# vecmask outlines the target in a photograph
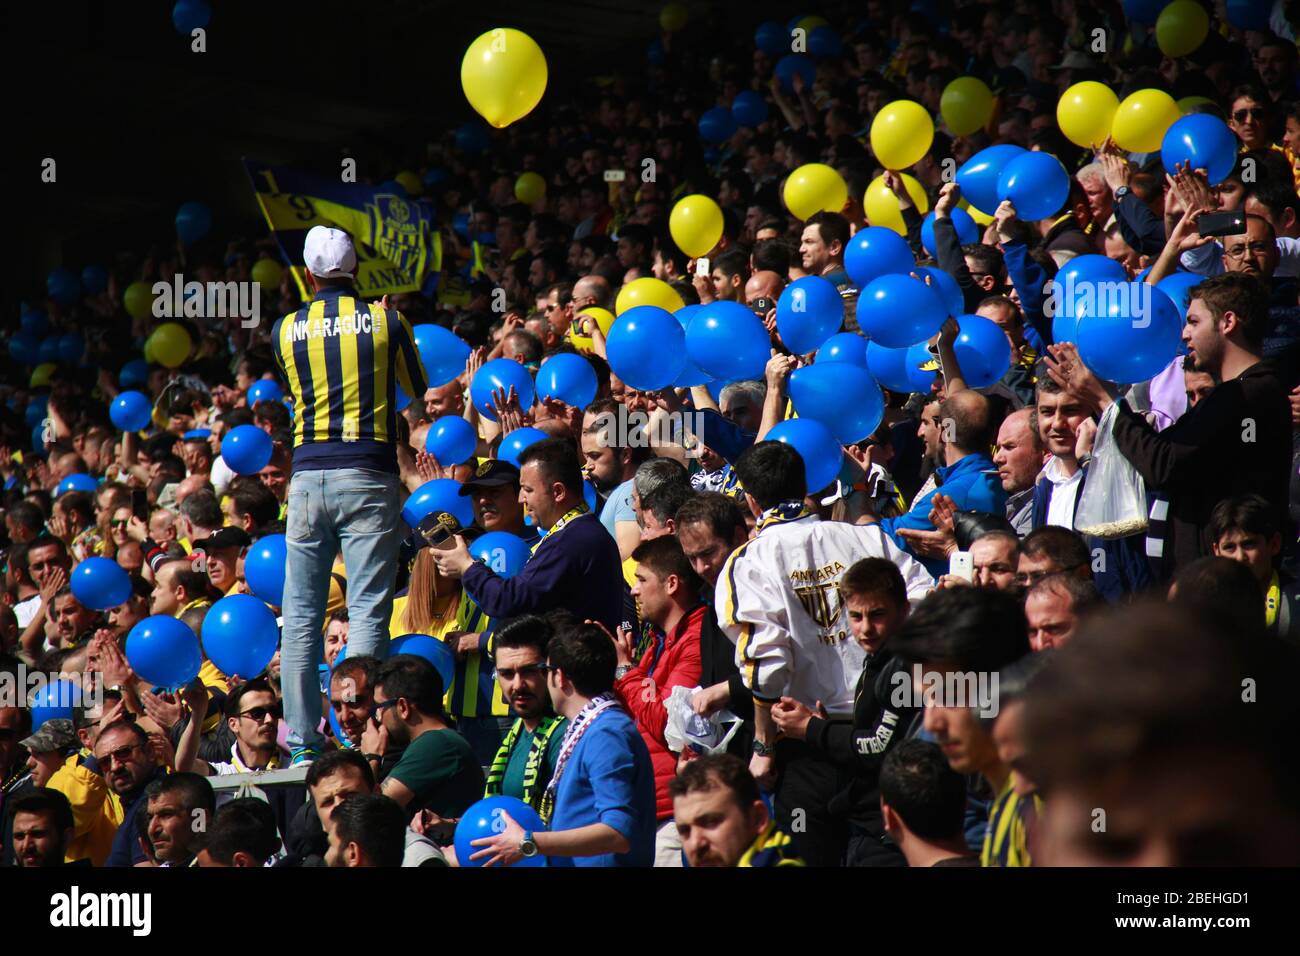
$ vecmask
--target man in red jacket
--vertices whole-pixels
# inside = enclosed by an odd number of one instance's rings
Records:
[[[669,749],[665,737],[667,702],[674,686],[697,687],[701,676],[700,630],[707,609],[699,597],[700,581],[675,536],[663,536],[642,542],[631,555],[638,563],[633,594],[640,606],[642,619],[652,625],[649,647],[636,663],[636,643],[630,633],[620,628],[615,641],[618,658],[615,689],[624,706],[634,717],[652,758],[655,775],[657,830],[654,866],[681,866],[681,840],[675,824],[668,784],[676,776],[677,756]]]

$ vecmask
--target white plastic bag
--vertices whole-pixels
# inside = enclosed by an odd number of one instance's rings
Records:
[[[679,685],[673,687],[666,705],[667,715],[665,738],[670,750],[679,753],[690,747],[703,754],[723,752],[740,727],[742,720],[725,709],[706,716],[695,713],[691,704],[694,694],[701,692],[701,687],[689,688]]]
[[[1141,476],[1114,442],[1113,429],[1119,406],[1113,402],[1102,415],[1098,424],[1092,459],[1075,516],[1075,529],[1082,534],[1107,539],[1124,537],[1145,531],[1148,525],[1145,483]]]

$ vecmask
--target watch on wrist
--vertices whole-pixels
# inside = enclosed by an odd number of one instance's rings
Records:
[[[756,755],[766,757],[770,756],[774,753],[774,748],[768,746],[756,738],[752,745],[752,752]]]
[[[1130,192],[1130,187],[1127,185],[1123,185],[1114,191],[1114,199],[1121,199]]]
[[[615,676],[616,680],[620,680],[629,672],[633,669],[633,665],[629,664],[624,664],[616,666]]]
[[[519,845],[518,850],[524,858],[530,858],[537,855],[539,851],[533,836],[533,831],[525,831],[524,836]]]
[[[375,753],[363,753],[363,758],[368,761],[376,761],[382,763],[383,755]]]

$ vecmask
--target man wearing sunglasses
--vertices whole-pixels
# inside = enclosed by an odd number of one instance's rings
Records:
[[[178,771],[192,771],[201,775],[218,776],[278,769],[282,762],[277,738],[282,707],[269,683],[260,678],[243,684],[227,696],[224,711],[228,726],[235,737],[230,761],[208,762],[197,757],[198,735],[208,708],[208,695],[202,686],[188,688],[183,694],[193,714],[176,748],[176,766]]]
[[[145,855],[137,835],[137,813],[146,812],[145,790],[150,782],[166,773],[149,748],[148,734],[132,721],[120,720],[102,729],[94,745],[95,759],[111,790],[118,798],[123,810],[123,816],[104,866],[119,867],[133,866],[145,860]]]

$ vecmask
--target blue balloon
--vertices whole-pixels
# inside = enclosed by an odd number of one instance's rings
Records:
[[[1155,24],[1162,9],[1169,0],[1124,0],[1123,8],[1126,17],[1136,22],[1151,26]]]
[[[644,305],[628,309],[618,317],[607,334],[606,351],[608,363],[615,375],[634,389],[652,391],[671,386],[683,370],[686,360],[685,344],[686,336],[679,322],[667,310],[654,306]]]
[[[394,404],[394,408],[396,412],[400,413],[410,406],[412,399],[399,385],[395,385]]]
[[[433,422],[427,432],[425,442],[425,451],[435,457],[441,465],[461,464],[469,460],[474,454],[477,447],[477,434],[473,426],[461,416],[445,415]]]
[[[284,534],[272,534],[261,537],[252,544],[244,558],[244,576],[250,590],[263,601],[275,607],[282,607],[287,563],[287,542]],[[246,671],[235,671],[242,676],[246,676]],[[220,668],[226,673],[233,672]]]
[[[691,362],[702,371],[726,382],[762,378],[771,353],[770,337],[762,322],[748,307],[734,301],[717,301],[706,305],[695,315],[685,336],[686,352]]]
[[[960,332],[954,346],[954,351],[965,381],[970,388],[978,389],[990,386],[1001,380],[1011,366],[1011,346],[1005,332],[992,320],[980,315],[968,314],[958,317]]]
[[[883,396],[871,373],[865,368],[849,363],[815,364],[797,369],[789,376],[789,395],[800,418],[815,419],[828,427],[838,442],[845,445],[861,441],[873,433],[879,424],[884,412]]]
[[[681,372],[673,383],[674,388],[688,388],[707,384],[713,380],[713,376],[698,368],[688,357]],[[684,332],[689,329],[689,325],[696,313],[704,307],[699,304],[685,305],[674,313]]]
[[[801,355],[813,352],[840,329],[844,315],[844,303],[833,283],[820,276],[806,276],[796,280],[783,290],[778,300],[776,312],[777,327],[782,340],[792,352]]]
[[[211,227],[211,213],[207,206],[200,202],[190,201],[181,206],[176,215],[176,227],[178,235],[182,243],[189,244],[199,241],[207,235]]]
[[[1132,384],[1149,380],[1165,368],[1178,354],[1183,324],[1176,306],[1168,296],[1153,286],[1143,283],[1126,283],[1117,288],[1107,286],[1102,289],[1095,302],[1086,302],[1080,310],[1077,329],[1077,346],[1082,362],[1101,379],[1123,384]]]
[[[235,594],[220,599],[211,606],[201,626],[202,647],[207,656],[222,673],[252,679],[263,673],[274,657],[279,643],[279,630],[274,613],[263,600],[248,594]]]
[[[54,719],[74,720],[76,710],[82,703],[82,691],[79,685],[68,679],[59,679],[44,684],[30,694],[27,702],[31,712],[31,726],[33,732],[37,731],[48,721]]]
[[[902,394],[919,393],[926,394],[930,392],[935,379],[935,372],[924,372],[918,367],[930,358],[923,343],[906,348],[890,349],[871,341],[866,352],[866,366],[880,386]],[[926,353],[923,357],[916,353],[918,349]]]
[[[1228,0],[1226,7],[1226,15],[1229,22],[1238,29],[1260,31],[1268,30],[1271,5],[1263,0]],[[1153,0],[1132,0],[1132,2],[1146,2],[1155,4],[1158,10],[1163,4]]]
[[[446,642],[425,634],[407,634],[392,639],[388,649],[388,658],[401,654],[405,654],[423,658],[433,665],[441,678],[444,692],[451,687],[455,674],[455,655]]]
[[[807,36],[807,47],[810,54],[817,58],[826,58],[840,56],[843,48],[840,36],[831,26],[825,24],[815,27]]]
[[[279,383],[271,379],[262,378],[254,382],[248,389],[246,397],[247,403],[250,408],[254,406],[261,401],[280,401],[284,396],[283,390]]]
[[[38,342],[49,332],[49,322],[45,312],[39,309],[28,309],[22,313],[20,323],[21,331],[34,337]]]
[[[379,187],[379,192],[386,193],[395,194],[402,198],[409,198],[409,194],[403,185],[394,179],[390,179],[381,183]]]
[[[1015,207],[1017,217],[1023,221],[1034,221],[1048,218],[1058,213],[1065,204],[1069,194],[1070,176],[1058,159],[1050,153],[1029,151],[1010,159],[999,173],[997,184],[997,197],[999,201],[1010,200]]]
[[[700,304],[694,304],[690,305],[686,305],[674,312],[674,315],[685,332],[688,329],[691,321],[696,313],[704,307]]]
[[[74,473],[64,478],[58,485],[55,492],[56,498],[73,491],[94,494],[98,487],[98,482],[93,476],[81,473]]]
[[[956,230],[959,242],[963,245],[980,241],[980,230],[978,225],[965,209],[955,208],[951,212],[951,221]],[[932,210],[923,219],[921,230],[921,239],[923,247],[932,257],[937,257],[937,245],[935,237],[934,224],[935,214]]]
[[[915,269],[915,260],[907,241],[892,230],[882,226],[869,226],[860,230],[851,238],[845,251],[845,270],[856,285],[861,289],[880,276],[899,273],[907,273]]]
[[[867,368],[867,356],[868,340],[857,332],[841,332],[830,337],[819,349],[816,356],[816,362],[848,362]]]
[[[914,271],[923,278],[929,277],[931,288],[938,292],[949,315],[955,316],[965,312],[965,298],[954,276],[934,266],[917,267]]]
[[[423,181],[426,188],[431,188],[439,185],[445,182],[448,177],[448,172],[445,168],[435,167],[426,171],[423,176]]]
[[[648,43],[646,52],[647,60],[651,65],[658,66],[664,64],[665,53],[662,42],[657,36]]]
[[[470,545],[470,553],[477,560],[482,562],[502,579],[516,576],[531,556],[531,550],[521,537],[509,532],[493,531],[482,535]]]
[[[427,384],[434,388],[448,384],[463,373],[471,351],[469,345],[449,330],[439,325],[427,323],[413,326],[413,334],[417,350],[425,371]]]
[[[39,365],[41,341],[36,335],[25,331],[20,331],[11,337],[9,343],[9,351],[12,358],[20,364],[32,366]]]
[[[71,572],[70,587],[78,602],[87,608],[102,611],[118,607],[128,601],[132,593],[132,587],[129,575],[115,560],[103,557],[89,557],[78,563]]]
[[[147,427],[152,417],[152,407],[148,398],[139,391],[122,391],[110,407],[110,419],[115,427],[125,432],[137,432]]]
[[[177,0],[172,12],[173,23],[177,32],[187,36],[191,35],[193,30],[205,28],[210,21],[211,11],[208,3],[204,0]]]
[[[92,264],[84,267],[81,273],[81,286],[87,294],[97,295],[106,291],[109,277],[108,272],[103,266]]]
[[[791,40],[790,33],[779,23],[775,21],[767,21],[760,24],[755,33],[755,46],[759,49],[771,56],[778,56],[789,49]]]
[[[270,436],[256,425],[247,424],[236,426],[222,440],[221,457],[229,468],[238,475],[254,475],[261,471],[270,462],[273,452],[273,445]]]
[[[1207,114],[1190,114],[1179,119],[1170,126],[1163,139],[1161,149],[1161,160],[1165,169],[1174,171],[1179,163],[1188,162],[1191,169],[1205,169],[1210,186],[1218,185],[1232,172],[1237,160],[1237,138],[1220,118]]]
[[[497,420],[491,394],[493,390],[502,390],[508,394],[511,387],[515,387],[521,409],[528,411],[535,402],[535,389],[533,379],[525,367],[512,359],[498,358],[485,363],[474,376],[470,386],[471,401],[481,415],[492,421]]]
[[[125,649],[127,659],[135,673],[156,686],[170,690],[177,690],[186,686],[198,675],[203,659],[199,641],[193,630],[180,619],[167,615],[153,615],[137,623],[128,634]]]
[[[66,268],[55,268],[47,275],[47,292],[54,299],[64,305],[75,305],[80,296],[80,282],[76,274]]]
[[[452,225],[455,233],[464,241],[469,241],[469,217],[467,213],[462,212],[458,212],[454,215]]]
[[[769,109],[767,102],[761,94],[752,90],[746,90],[737,94],[733,99],[731,106],[731,114],[739,125],[752,128],[758,126],[767,119]]]
[[[1058,342],[1073,342],[1079,304],[1096,295],[1098,290],[1129,282],[1127,274],[1121,263],[1102,255],[1088,254],[1068,260],[1051,282],[1049,294],[1044,303],[1045,314],[1053,317],[1053,341]]]
[[[584,408],[594,400],[598,385],[595,371],[587,359],[575,353],[557,353],[544,360],[541,364],[535,382],[536,393],[542,400],[555,399],[579,408]]]
[[[816,78],[816,65],[810,57],[799,53],[788,53],[776,62],[774,71],[781,84],[783,91],[787,93],[793,92],[793,79],[796,74],[800,74],[806,87],[811,87]]]
[[[29,401],[24,413],[26,423],[32,427],[41,424],[47,415],[49,396],[43,394],[34,397]]]
[[[60,336],[54,335],[50,335],[40,342],[39,355],[39,360],[41,364],[48,363],[57,363],[60,359],[59,349],[60,345]]]
[[[126,388],[147,385],[149,370],[147,361],[141,358],[131,360],[124,364],[119,372],[118,380],[121,387]]]
[[[874,280],[861,292],[857,306],[857,316],[860,327],[872,340],[890,348],[902,348],[930,338],[938,332],[949,312],[940,292],[921,281],[906,275],[895,274],[882,276]]]
[[[701,117],[698,125],[701,138],[708,143],[719,144],[728,140],[736,133],[737,123],[730,110],[725,107],[714,107],[705,112]]]
[[[1185,321],[1188,306],[1190,302],[1190,290],[1205,280],[1204,276],[1189,272],[1176,272],[1166,277],[1156,284],[1156,288],[1165,293],[1177,307],[1181,318]]]
[[[549,437],[545,432],[533,427],[524,427],[512,431],[503,438],[497,452],[498,458],[520,468],[519,455],[530,446]]]
[[[484,151],[489,146],[489,138],[486,126],[481,122],[469,121],[457,128],[455,135],[455,142],[456,148],[470,155],[475,155]]]
[[[1010,144],[1003,144],[985,148],[974,155],[957,171],[956,180],[964,197],[977,209],[989,215],[993,214],[999,204],[998,185],[1000,175],[1004,167],[1012,160],[1026,152],[1023,148]]]
[[[811,418],[802,417],[781,422],[768,432],[765,440],[776,441],[791,445],[800,453],[804,466],[807,495],[813,495],[825,489],[836,479],[842,463],[843,449],[827,426]]]
[[[473,508],[469,497],[460,495],[460,483],[452,479],[442,478],[429,481],[420,486],[410,496],[402,508],[402,517],[410,527],[414,528],[429,514],[437,512],[446,512],[452,515],[462,526],[467,527],[473,522]]]
[[[70,333],[59,336],[58,348],[60,361],[70,364],[78,364],[82,359],[85,352],[85,342],[82,336],[76,333]]]
[[[41,457],[45,457],[48,453],[46,446],[46,430],[43,422],[35,425],[32,430],[31,437],[33,452]]]
[[[479,801],[466,810],[458,822],[454,834],[454,844],[458,866],[464,867],[478,867],[483,865],[492,854],[475,860],[471,857],[485,848],[472,845],[478,839],[496,837],[508,824],[500,817],[503,812],[526,831],[545,832],[548,828],[531,806],[516,798],[508,796],[490,796]],[[537,867],[546,865],[546,858],[539,853],[531,857],[522,858],[510,866],[516,867]]]

